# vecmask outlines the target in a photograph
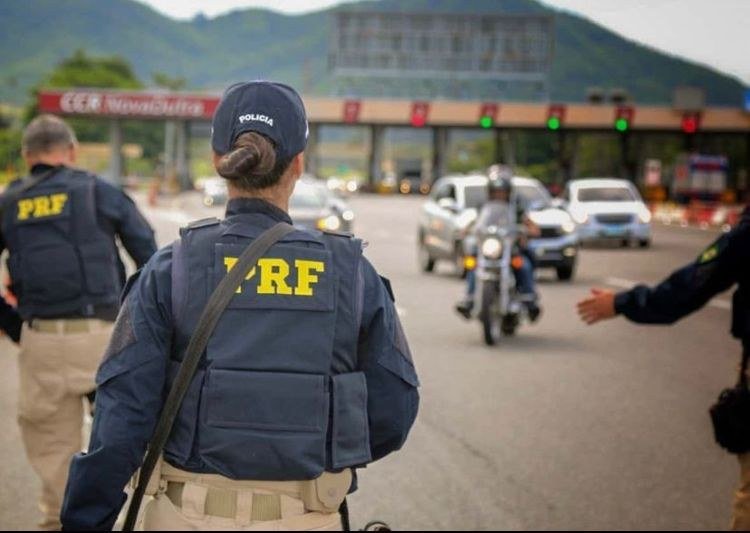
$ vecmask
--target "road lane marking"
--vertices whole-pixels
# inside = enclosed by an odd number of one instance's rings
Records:
[[[629,289],[640,283],[639,282],[615,277],[609,277],[604,280],[605,284],[619,288],[625,289]],[[709,301],[707,305],[718,309],[727,310],[731,310],[732,306],[731,302],[717,298],[716,298]]]

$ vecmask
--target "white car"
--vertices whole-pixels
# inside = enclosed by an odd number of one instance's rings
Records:
[[[630,181],[610,178],[588,178],[569,181],[563,196],[570,214],[577,227],[577,233],[581,242],[597,240],[610,240],[619,241],[623,246],[627,246],[632,242],[637,242],[642,247],[648,247],[651,242],[651,214],[636,188]]]

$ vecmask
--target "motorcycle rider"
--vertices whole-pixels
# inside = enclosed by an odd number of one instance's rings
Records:
[[[472,233],[476,241],[479,234],[488,227],[494,225],[505,225],[512,219],[514,223],[525,226],[527,236],[535,237],[541,234],[538,226],[530,219],[522,208],[517,204],[515,212],[511,213],[512,181],[512,173],[508,167],[494,164],[489,170],[488,191],[488,200],[482,207],[473,226]],[[526,303],[529,315],[532,322],[537,320],[541,312],[535,287],[534,266],[534,261],[526,245],[526,235],[520,235],[518,241],[518,245],[524,257],[522,267],[514,269],[518,292],[526,296]],[[471,314],[474,307],[474,296],[476,288],[476,271],[472,269],[467,272],[466,279],[466,296],[456,306],[456,311],[467,319],[471,319]],[[472,254],[476,256],[478,243],[474,242]]]

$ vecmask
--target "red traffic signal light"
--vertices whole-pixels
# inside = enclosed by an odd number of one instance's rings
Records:
[[[693,134],[697,132],[700,127],[700,113],[687,113],[682,116],[681,124],[681,128],[684,133],[689,134]]]
[[[348,100],[344,102],[343,115],[344,113],[344,122],[349,124],[358,122],[361,108],[361,101],[357,100]]]
[[[548,129],[555,131],[560,129],[564,121],[566,108],[564,105],[552,105],[548,107],[547,120],[547,125]]]
[[[418,128],[423,127],[426,125],[429,112],[429,103],[425,102],[413,102],[412,105],[410,121],[411,125]]]

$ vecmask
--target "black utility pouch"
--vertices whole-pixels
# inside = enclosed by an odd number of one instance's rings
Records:
[[[716,403],[711,407],[710,412],[714,430],[715,439],[720,446],[731,453],[738,454],[750,452],[750,390],[748,390],[747,375],[748,359],[750,355],[750,350],[745,342],[738,384],[732,388],[725,389],[720,395]]]

